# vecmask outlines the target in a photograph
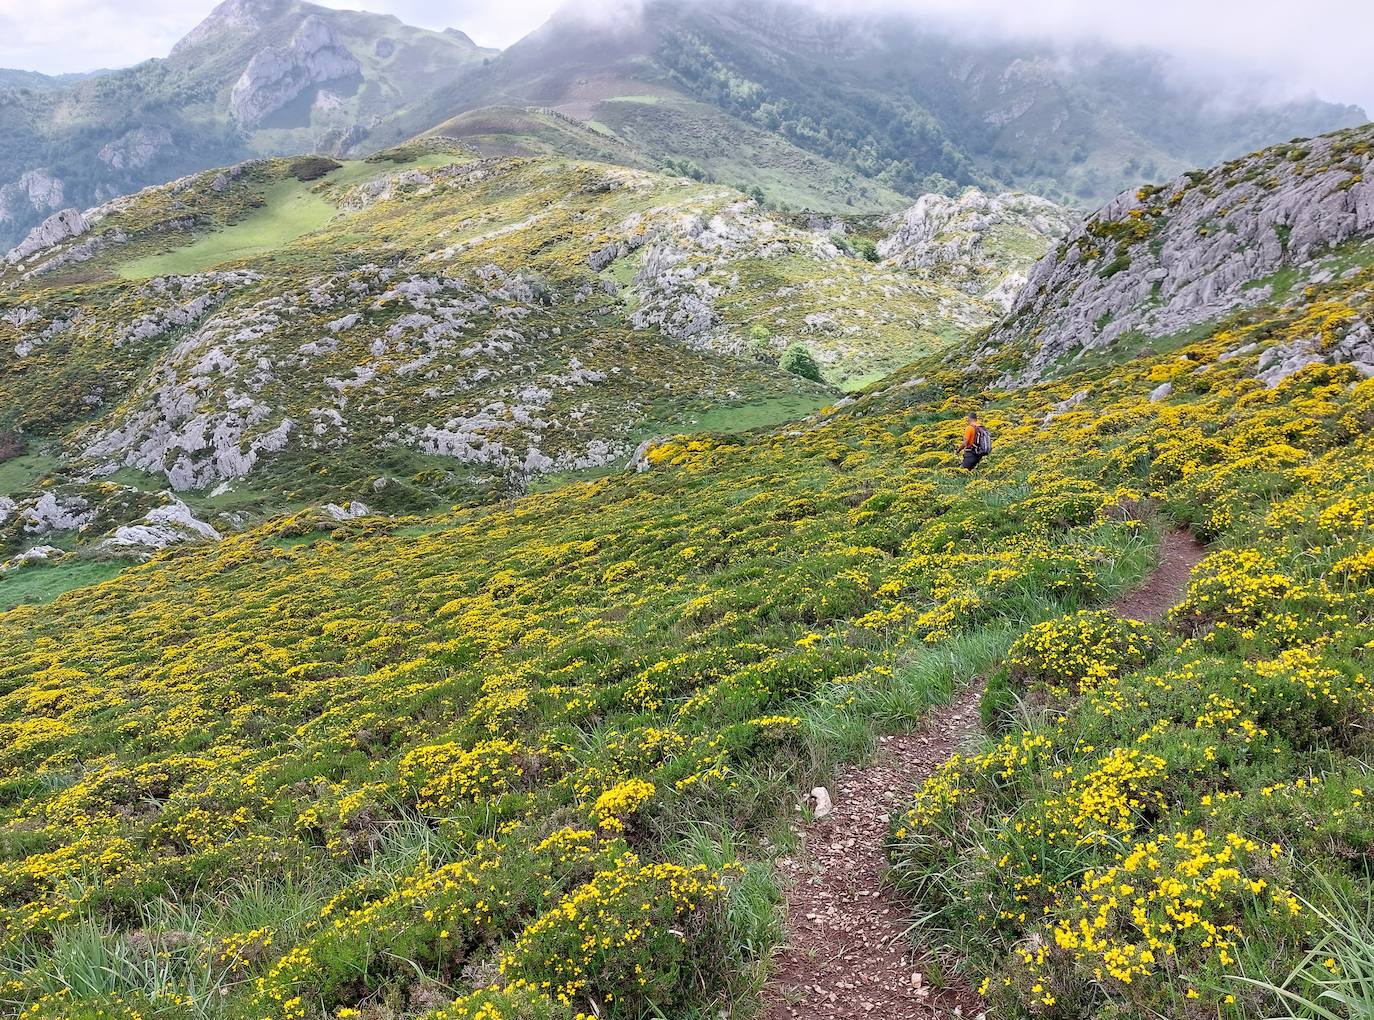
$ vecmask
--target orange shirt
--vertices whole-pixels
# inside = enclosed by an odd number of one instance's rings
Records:
[[[963,448],[971,448],[975,445],[977,426],[971,423],[967,428],[965,434]]]

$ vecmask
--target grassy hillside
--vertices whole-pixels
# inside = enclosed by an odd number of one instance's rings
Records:
[[[545,479],[623,467],[644,439],[696,426],[729,433],[805,416],[915,357],[943,349],[993,319],[997,304],[877,258],[876,249],[839,222],[788,222],[726,187],[619,167],[549,158],[480,159],[432,138],[364,161],[264,160],[197,175],[109,203],[89,216],[84,230],[0,270],[0,456],[42,468],[22,472],[0,459],[0,542],[9,556],[35,545],[110,547],[109,539],[176,500],[220,532],[312,503],[361,504],[377,511],[404,512],[507,496]],[[818,365],[815,381],[779,367],[800,350]],[[1008,252],[1005,272],[1028,265],[1031,254]]]
[[[553,107],[484,106],[445,120],[429,133],[454,138],[486,155],[559,155],[602,160],[676,173],[699,180],[719,182],[747,192],[775,207],[857,215],[891,211],[906,203],[904,195],[695,99],[667,90],[643,93],[648,86],[626,77],[602,83],[607,93],[583,109],[583,102]],[[730,146],[721,146],[721,138],[731,138]]]
[[[907,724],[975,675],[994,674],[985,713],[995,744],[950,764],[895,826],[893,856],[931,921],[924,928],[1008,1015],[1252,1017],[1277,1007],[1242,975],[1277,978],[1318,950],[1294,986],[1313,995],[1341,972],[1323,913],[1366,896],[1368,682],[1374,385],[1348,366],[1315,365],[1269,388],[1254,377],[1264,353],[1333,315],[1368,318],[1374,278],[1366,268],[1317,286],[1298,306],[1255,308],[1194,343],[1022,391],[978,394],[934,360],[894,376],[852,405],[800,426],[746,437],[680,436],[649,450],[650,471],[561,487],[503,504],[399,521],[286,517],[223,542],[166,556],[44,606],[0,614],[0,852],[4,853],[0,1001],[29,1017],[699,1017],[748,1004],[776,930],[766,858],[791,795],[866,748],[875,728]],[[1151,511],[1192,527],[1211,547],[1179,610],[1160,628],[1129,628],[1082,615],[1142,576],[1155,542]],[[997,446],[976,475],[953,470],[951,452],[965,409],[982,406]],[[386,221],[367,218],[351,228],[386,235]],[[529,258],[513,230],[509,258]]]

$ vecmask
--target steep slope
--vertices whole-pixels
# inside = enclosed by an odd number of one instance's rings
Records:
[[[1203,171],[1191,171],[1168,183],[1125,192],[1079,226],[1036,266],[1006,319],[986,338],[986,365],[1008,368],[1016,379],[1034,379],[1090,351],[1134,345],[1201,326],[1238,307],[1267,304],[1289,308],[1307,304],[1306,288],[1340,275],[1357,273],[1370,256],[1363,243],[1374,231],[1374,128],[1365,127],[1309,140],[1297,140]],[[1313,359],[1353,362],[1374,374],[1374,353],[1368,321],[1355,319],[1326,322],[1288,350],[1272,353],[1267,380],[1273,382]]]
[[[1374,383],[1347,366],[1312,365],[1267,389],[1253,378],[1266,351],[1302,335],[1304,318],[1336,303],[1367,319],[1374,301],[1374,268],[1314,286],[1291,310],[1244,309],[1226,329],[1184,346],[1017,391],[971,394],[969,378],[928,359],[831,415],[750,436],[682,436],[649,449],[649,470],[416,520],[312,524],[292,519],[154,561],[45,605],[0,615],[0,1004],[25,1017],[292,1018],[690,1017],[748,1008],[776,933],[766,856],[797,792],[825,781],[835,759],[862,756],[875,727],[908,723],[977,675],[993,677],[987,717],[999,741],[944,770],[897,825],[896,858],[938,923],[924,927],[1007,1015],[1246,1018],[1280,1007],[1237,974],[1280,979],[1320,947],[1296,987],[1320,993],[1332,931],[1316,911],[1368,901],[1369,633],[1373,611]],[[1181,605],[1163,625],[1129,624],[1091,612],[1144,575],[1155,544],[1149,508],[1192,527],[1210,548]],[[995,430],[996,453],[971,476],[950,464],[963,413],[977,405]],[[512,230],[513,259],[529,259],[528,238]],[[626,188],[563,201],[619,201]],[[1032,704],[1024,733],[1012,694]],[[1258,347],[1224,361],[1239,339]]]
[[[85,208],[140,187],[256,155],[310,151],[349,152],[461,69],[490,55],[459,33],[415,30],[390,17],[335,10],[293,0],[225,0],[165,58],[76,80],[9,75],[0,81],[0,130],[7,143],[0,147],[0,247],[9,247],[47,214],[68,207]]]
[[[11,556],[37,545],[70,545],[76,533],[105,552],[139,553],[149,544],[146,515],[177,517],[171,538],[206,538],[195,520],[222,534],[269,513],[320,501],[397,511],[505,495],[560,473],[622,466],[646,437],[692,425],[731,431],[804,416],[849,389],[971,334],[997,317],[1001,306],[925,272],[863,258],[843,222],[785,223],[730,189],[618,167],[543,159],[479,159],[430,143],[343,165],[316,157],[246,163],[54,218],[8,255],[0,273],[0,480],[0,539]],[[1011,221],[980,253],[1008,244],[997,273],[1022,271],[1051,240]],[[818,363],[827,387],[779,370],[781,356],[801,344]],[[958,279],[995,280],[981,261]]]
[[[1201,85],[1189,85],[1157,56],[1132,52],[1063,53],[1038,44],[974,41],[902,17],[822,14],[814,6],[785,2],[650,0],[622,19],[589,19],[572,4],[541,29],[467,76],[433,113],[436,120],[483,107],[537,105],[589,123],[650,160],[684,162],[744,189],[760,188],[770,200],[826,210],[866,207],[883,196],[853,182],[866,180],[911,197],[970,185],[1016,187],[1067,202],[1097,204],[1131,183],[1170,176],[1192,165],[1211,163],[1276,140],[1364,122],[1362,110],[1313,101],[1274,106],[1224,106]]]

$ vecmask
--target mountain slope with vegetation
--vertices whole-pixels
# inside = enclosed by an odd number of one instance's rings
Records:
[[[1004,391],[932,354],[816,418],[748,435],[681,435],[649,446],[646,468],[493,504],[401,520],[283,518],[217,543],[177,550],[48,604],[0,613],[0,1003],[26,1017],[530,1018],[708,1016],[748,1010],[777,932],[768,864],[793,796],[868,747],[875,729],[909,724],[978,676],[992,676],[984,713],[992,743],[950,763],[894,825],[893,856],[927,923],[918,929],[1009,1016],[1247,1018],[1285,1008],[1246,977],[1292,979],[1295,992],[1317,996],[1351,967],[1325,917],[1368,896],[1369,633],[1374,619],[1374,383],[1349,364],[1315,361],[1269,384],[1265,358],[1326,322],[1334,342],[1374,316],[1374,267],[1359,259],[1351,271],[1233,313],[1202,336],[1141,348],[1120,364],[1077,364],[1056,380]],[[1092,612],[1145,574],[1157,541],[1156,514],[1190,527],[1209,549],[1179,607],[1159,626],[1132,625]],[[978,408],[996,435],[994,454],[970,475],[951,463],[965,412]],[[547,163],[456,166],[469,187],[474,174],[552,173]],[[578,169],[578,182],[638,180],[632,170]],[[564,203],[612,201],[620,194],[564,190]],[[510,230],[511,258],[528,259],[527,235]]]
[[[986,339],[987,364],[1013,362],[1013,377],[1033,379],[1084,356],[1198,329],[1237,308],[1275,303],[1291,307],[1308,303],[1308,289],[1339,276],[1356,276],[1369,257],[1363,241],[1374,227],[1374,131],[1366,126],[1319,138],[1295,140],[1205,171],[1190,171],[1171,182],[1128,190],[1078,226],[1033,271],[1007,317]],[[1339,315],[1338,320],[1271,353],[1268,377],[1272,382],[1315,360],[1349,361],[1374,374],[1374,345],[1367,326],[1355,330]]]
[[[257,156],[312,151],[349,153],[465,67],[492,55],[460,33],[417,30],[391,17],[335,10],[295,0],[225,0],[166,57],[121,70],[60,79],[7,73],[0,81],[0,245],[9,248],[47,215],[69,207],[87,208],[143,186],[159,184],[188,173]]]
[[[548,159],[478,159],[436,141],[345,164],[318,157],[253,162],[205,173],[52,221],[8,256],[0,275],[0,545],[9,557],[43,546],[51,558],[76,541],[105,555],[146,553],[149,541],[196,540],[312,502],[396,512],[507,496],[567,473],[625,466],[643,439],[688,427],[744,429],[804,416],[856,386],[971,333],[997,316],[998,304],[877,254],[875,241],[839,221],[778,219],[730,188],[613,166]],[[1008,248],[988,284],[1027,267],[1056,237],[1008,217],[997,242]]]
[[[822,13],[802,3],[731,0],[649,0],[621,18],[587,18],[574,5],[439,96],[434,120],[485,108],[538,107],[589,125],[612,147],[760,192],[772,202],[828,211],[865,211],[892,192],[911,197],[974,186],[1032,191],[1066,204],[1097,205],[1140,179],[1158,180],[1286,138],[1364,123],[1358,108],[1307,100],[1275,105],[1225,104],[1204,87],[1174,73],[1160,57],[1133,52],[1066,53],[1034,43],[978,40],[909,17]],[[494,108],[481,117],[485,145],[520,145],[527,128],[520,116],[503,132]]]

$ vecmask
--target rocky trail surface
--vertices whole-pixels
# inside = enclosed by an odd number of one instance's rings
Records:
[[[981,1000],[967,983],[948,979],[935,986],[938,969],[909,940],[909,910],[884,880],[887,869],[885,850],[891,814],[937,767],[975,738],[978,730],[982,679],[967,686],[953,701],[930,712],[920,729],[910,734],[881,737],[873,762],[840,770],[830,811],[823,801],[814,820],[802,828],[798,851],[778,862],[787,901],[785,937],[765,993],[765,1020],[849,1020],[855,1018],[975,1017],[982,1013]],[[1170,529],[1162,537],[1156,566],[1140,586],[1116,600],[1111,608],[1124,616],[1147,621],[1161,617],[1178,599],[1205,550],[1188,531]]]

